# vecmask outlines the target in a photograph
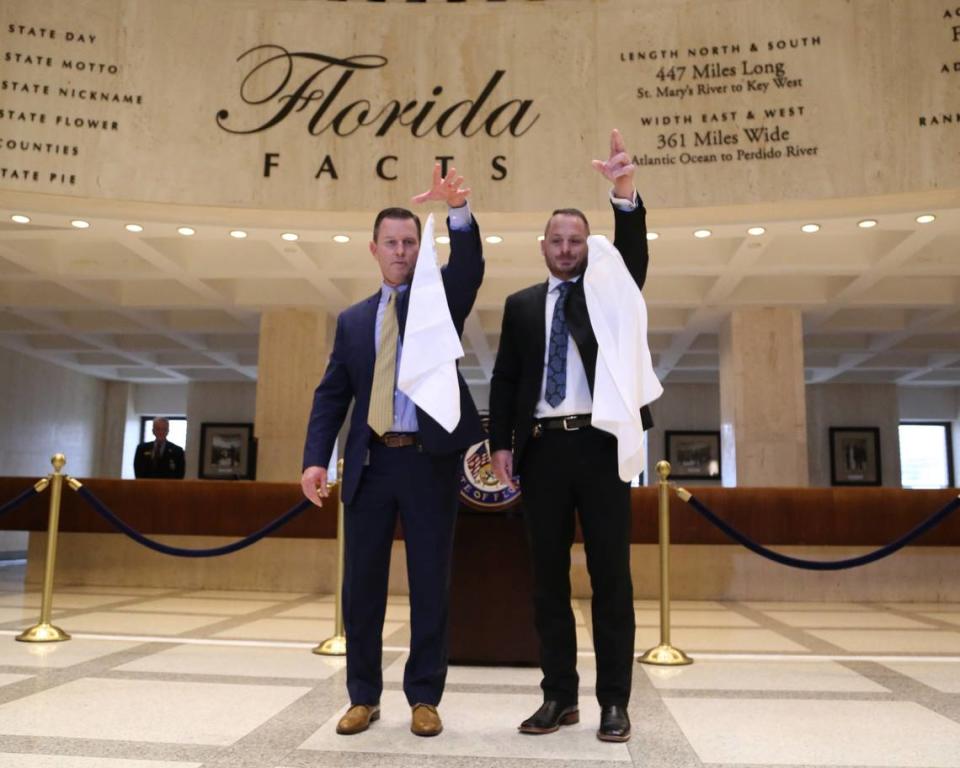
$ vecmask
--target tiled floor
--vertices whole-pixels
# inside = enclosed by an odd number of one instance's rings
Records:
[[[681,601],[673,603],[673,642],[696,657],[693,666],[673,668],[634,666],[633,739],[627,744],[600,743],[595,737],[598,714],[592,695],[596,672],[592,654],[589,604],[575,603],[580,659],[581,723],[545,737],[520,736],[515,726],[540,703],[539,670],[525,668],[451,667],[441,709],[446,731],[433,740],[409,734],[409,712],[400,687],[409,631],[407,601],[391,600],[385,630],[383,718],[367,733],[351,737],[336,736],[333,726],[346,705],[344,659],[316,656],[309,650],[333,631],[334,607],[331,595],[90,587],[62,588],[55,593],[54,622],[75,636],[70,642],[38,645],[15,642],[14,635],[39,615],[39,592],[22,587],[22,569],[4,568],[0,577],[0,768],[310,768],[321,767],[490,768],[496,766],[600,768],[627,765],[684,768],[699,766],[903,766],[960,768],[960,603],[874,604]],[[657,603],[644,599],[636,604],[638,651],[658,642]]]

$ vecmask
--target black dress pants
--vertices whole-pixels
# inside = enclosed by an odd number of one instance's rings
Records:
[[[614,705],[626,706],[630,696],[633,667],[635,622],[630,564],[630,537],[631,523],[630,486],[619,479],[616,438],[607,433],[588,426],[575,431],[547,430],[528,441],[519,469],[525,516],[533,561],[535,618],[541,645],[542,687],[545,698],[566,705],[577,703],[579,679],[576,670],[577,647],[575,622],[571,606],[570,553],[575,534],[575,513],[579,514],[592,590],[592,620],[597,669],[596,696],[601,706]]]

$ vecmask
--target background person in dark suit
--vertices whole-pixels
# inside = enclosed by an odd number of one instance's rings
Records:
[[[317,505],[327,493],[327,465],[351,400],[353,408],[345,450],[341,492],[345,507],[345,556],[343,607],[347,646],[347,684],[351,706],[336,728],[346,735],[364,730],[380,716],[382,638],[391,548],[398,513],[402,522],[407,556],[411,617],[410,656],[404,671],[404,691],[411,707],[411,731],[429,737],[443,729],[436,707],[442,695],[447,669],[448,597],[453,534],[458,500],[458,466],[463,450],[484,438],[479,417],[462,377],[458,374],[461,420],[450,434],[396,388],[411,281],[420,243],[420,220],[406,209],[389,208],[377,215],[370,251],[379,266],[384,282],[373,296],[346,309],[338,318],[335,339],[327,370],[315,393],[305,444],[302,492]],[[436,165],[431,189],[413,199],[417,202],[436,200],[448,203],[451,256],[441,275],[452,321],[459,335],[481,284],[484,268],[479,230],[466,205],[468,192],[453,168],[444,180]]]
[[[540,638],[544,704],[519,727],[522,733],[542,734],[579,721],[575,623],[570,601],[570,553],[575,531],[575,509],[579,514],[593,592],[592,613],[597,669],[596,694],[601,707],[600,740],[625,741],[631,736],[627,712],[633,666],[635,624],[629,556],[631,513],[629,484],[619,478],[616,437],[590,426],[598,346],[587,311],[582,276],[587,264],[589,226],[582,211],[561,208],[549,218],[541,248],[550,275],[549,280],[507,297],[490,395],[491,440],[494,470],[501,482],[513,486],[514,466],[518,470],[534,570],[535,621]],[[643,287],[648,263],[645,212],[633,185],[634,168],[618,131],[612,131],[609,160],[592,162],[613,184],[611,196],[615,220],[615,244],[638,287]],[[641,412],[645,429],[653,424],[646,407]]]
[[[159,417],[154,419],[152,429],[155,440],[140,444],[136,451],[134,461],[134,469],[136,478],[157,478],[182,479],[185,474],[185,461],[183,448],[171,443],[166,440],[169,430],[169,421],[165,418]]]

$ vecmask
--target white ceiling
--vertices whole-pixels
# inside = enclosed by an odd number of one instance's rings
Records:
[[[100,378],[149,382],[254,380],[256,373],[260,310],[284,307],[321,307],[335,313],[375,290],[377,270],[367,250],[371,212],[344,214],[185,208],[0,192],[0,345]],[[658,373],[669,382],[717,381],[717,328],[734,306],[793,306],[803,312],[807,377],[810,382],[893,382],[902,384],[960,386],[960,191],[890,198],[651,212],[649,227],[660,235],[651,245],[651,262],[645,297],[649,308],[651,344]],[[500,234],[504,242],[485,246],[487,275],[463,338],[467,356],[460,367],[470,382],[486,382],[492,369],[505,296],[546,276],[536,240],[547,214],[487,214],[477,211],[484,234]],[[590,212],[595,231],[609,225],[609,212]],[[816,234],[801,233],[800,226],[813,220],[822,226]],[[69,221],[80,216],[92,224],[86,231],[73,228]],[[917,224],[916,215],[930,212],[938,216],[932,224]],[[712,230],[712,237],[700,240],[691,235],[699,226]],[[236,227],[248,231],[248,238],[238,241],[227,234]],[[279,235],[290,230],[300,235],[299,242],[284,242]],[[766,226],[763,236],[747,236],[747,226]],[[176,233],[184,223],[197,229],[191,238]],[[856,226],[865,217],[879,221],[871,230]],[[11,222],[14,213],[30,216],[28,225]],[[143,224],[142,233],[126,232],[125,224]],[[334,243],[334,234],[348,234],[350,243]]]

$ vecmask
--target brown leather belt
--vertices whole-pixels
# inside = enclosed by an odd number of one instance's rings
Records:
[[[418,437],[417,433],[386,433],[383,435],[378,435],[374,433],[372,437],[373,440],[389,448],[395,448],[413,446],[418,445]]]
[[[591,425],[591,414],[575,414],[562,417],[543,418],[536,421],[533,428],[533,435],[538,436],[544,430],[554,430],[575,431]]]

